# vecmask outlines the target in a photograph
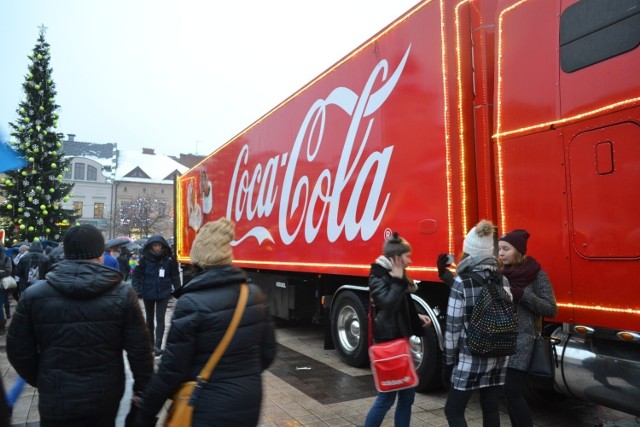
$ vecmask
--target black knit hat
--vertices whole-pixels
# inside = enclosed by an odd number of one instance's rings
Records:
[[[515,229],[503,235],[499,240],[504,241],[509,243],[523,255],[526,254],[527,248],[527,241],[530,235],[526,230],[520,229]]]
[[[63,240],[63,244],[65,259],[70,260],[96,259],[103,255],[105,248],[105,243],[103,235],[96,227],[84,223],[83,225],[75,226],[69,229],[65,235]]]
[[[410,244],[396,232],[395,232],[386,239],[383,248],[383,256],[388,257],[398,256],[408,252],[412,251]]]

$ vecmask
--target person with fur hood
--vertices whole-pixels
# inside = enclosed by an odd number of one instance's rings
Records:
[[[449,426],[467,426],[464,414],[468,402],[474,390],[479,390],[484,427],[496,427],[500,425],[499,404],[498,400],[501,387],[505,382],[509,356],[491,357],[472,355],[468,346],[466,333],[473,308],[483,288],[483,283],[464,273],[473,273],[485,277],[498,269],[497,261],[494,255],[494,226],[489,220],[481,220],[466,236],[463,245],[463,256],[456,269],[456,275],[452,285],[448,302],[445,333],[445,344],[442,374],[443,385],[449,390],[445,406],[445,413]],[[508,281],[503,277],[503,288],[510,294]]]
[[[159,234],[151,236],[144,245],[141,258],[132,275],[132,285],[137,292],[139,297],[143,299],[145,310],[145,316],[147,325],[156,357],[163,354],[162,345],[164,337],[166,312],[171,295],[172,289],[178,289],[181,285],[180,274],[178,264],[172,253],[171,249],[166,240]]]
[[[195,271],[182,288],[175,291],[174,295],[178,298],[170,327],[164,354],[157,372],[152,378],[137,406],[135,426],[143,427],[155,425],[155,417],[167,400],[177,392],[183,382],[195,380],[222,339],[230,323],[238,302],[241,286],[247,283],[247,277],[244,271],[232,265],[233,256],[231,243],[234,239],[235,226],[233,222],[223,217],[216,221],[206,223],[199,231],[193,242],[190,255]],[[192,426],[250,427],[258,425],[263,394],[262,383],[262,372],[274,361],[276,349],[275,333],[264,292],[257,284],[248,284],[249,292],[246,306],[235,333],[209,379],[198,386],[195,399]]]
[[[411,263],[411,245],[397,233],[393,233],[383,244],[383,255],[379,256],[371,267],[369,281],[370,298],[373,321],[373,339],[375,343],[385,342],[404,337],[408,338],[413,335],[424,336],[424,328],[431,324],[430,318],[425,315],[418,314],[410,295],[417,290],[417,286],[407,275],[405,270]],[[388,411],[398,397],[393,423],[397,427],[410,426],[411,409],[415,396],[415,388],[408,388],[397,391],[379,393],[366,418],[365,427],[376,427],[381,425]]]

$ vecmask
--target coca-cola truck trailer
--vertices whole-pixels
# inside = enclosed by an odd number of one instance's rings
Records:
[[[640,0],[579,0],[426,0],[417,5],[237,135],[177,180],[176,205],[177,256],[188,265],[191,244],[200,226],[225,215],[237,223],[233,263],[248,270],[251,280],[266,289],[273,315],[283,319],[320,318],[326,326],[326,346],[334,346],[346,364],[367,364],[368,272],[389,233],[396,230],[413,245],[411,276],[420,286],[414,298],[418,310],[434,320],[425,337],[411,339],[424,391],[438,386],[448,287],[439,281],[435,263],[439,253],[461,253],[464,234],[481,218],[493,219],[501,233],[517,227],[530,231],[529,251],[551,277],[559,308],[558,316],[546,320],[545,332],[558,339],[555,392],[640,415],[640,120]]]

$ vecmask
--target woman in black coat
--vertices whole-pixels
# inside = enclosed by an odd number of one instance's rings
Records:
[[[246,283],[246,274],[240,269],[232,266],[232,252],[230,244],[234,237],[234,224],[225,218],[221,218],[202,227],[193,243],[190,257],[197,271],[183,287],[174,293],[178,299],[172,320],[163,357],[158,372],[151,380],[138,406],[136,426],[155,426],[155,417],[167,399],[171,398],[183,382],[195,380],[221,340],[230,322],[237,304],[241,284]],[[193,426],[257,426],[262,398],[262,371],[272,363],[275,355],[275,333],[266,304],[265,295],[257,285],[249,285],[249,295],[245,311],[234,336],[207,383],[200,389],[194,407]]]

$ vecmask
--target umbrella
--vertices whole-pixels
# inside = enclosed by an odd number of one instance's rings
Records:
[[[4,172],[12,170],[16,170],[22,168],[28,164],[26,160],[18,155],[13,149],[6,144],[0,140],[0,172]]]
[[[121,236],[123,237],[118,237],[111,239],[106,242],[106,246],[110,248],[114,248],[125,245],[129,244],[131,241],[131,239],[125,236]]]

